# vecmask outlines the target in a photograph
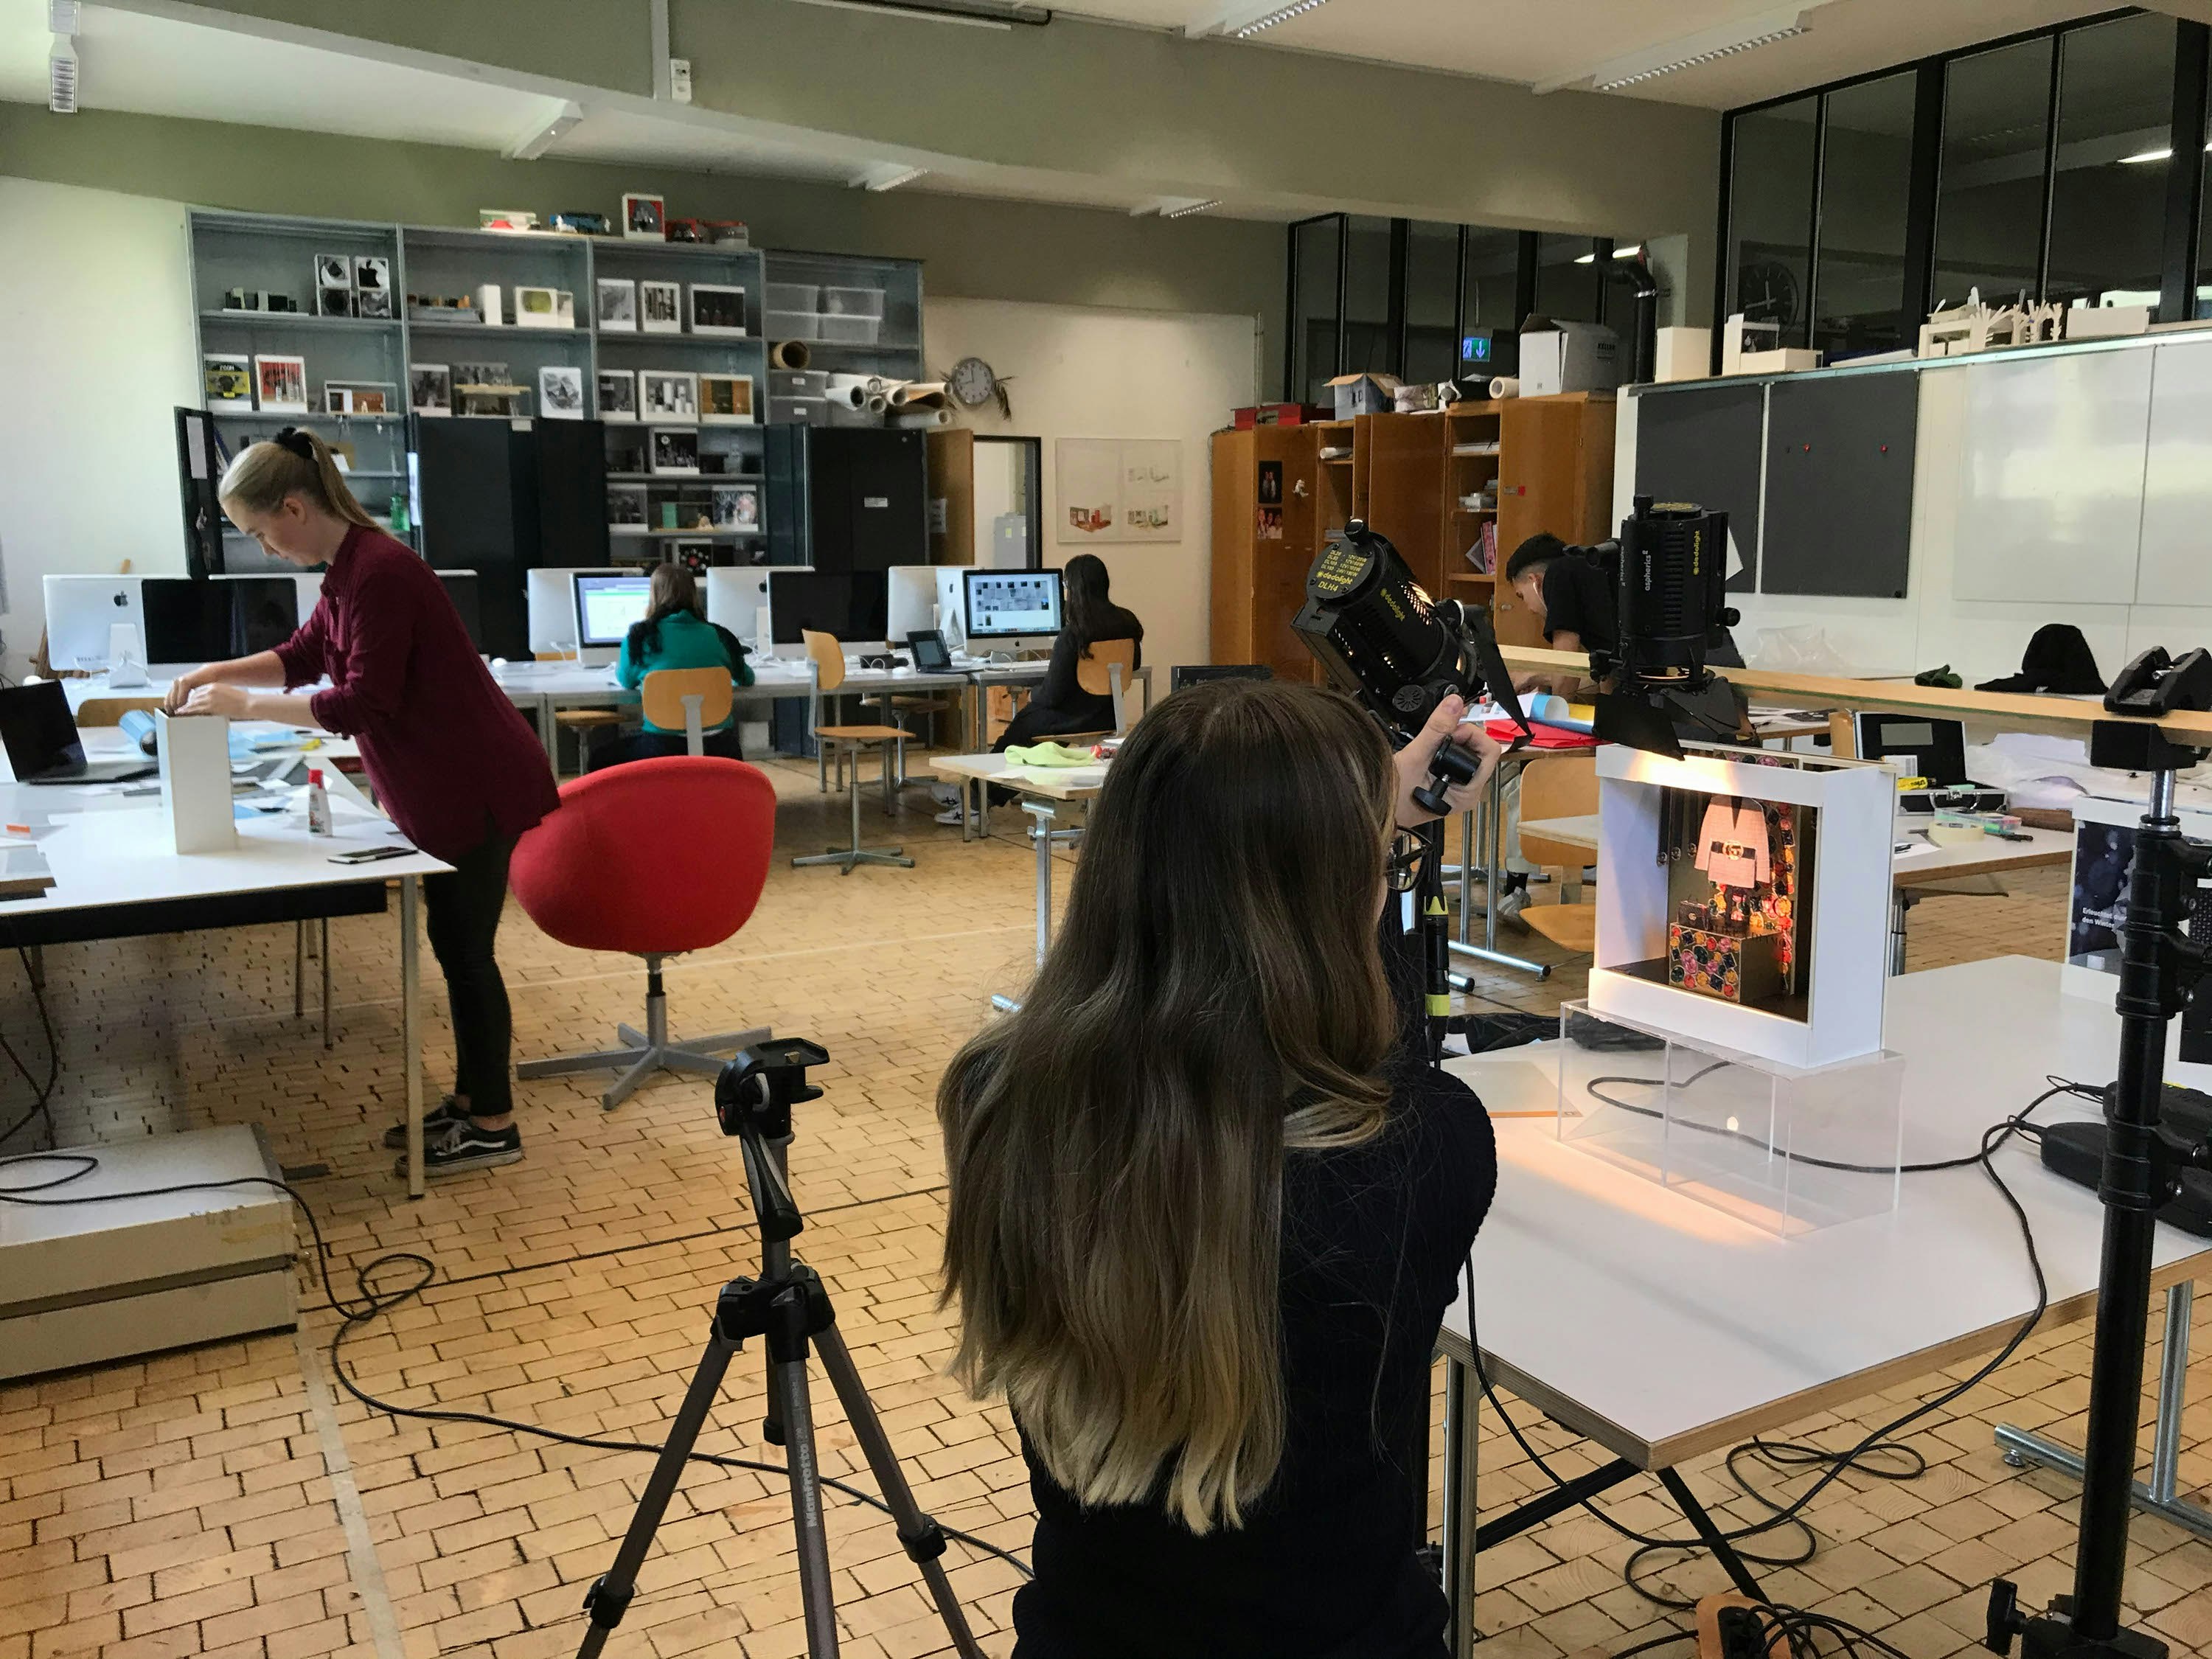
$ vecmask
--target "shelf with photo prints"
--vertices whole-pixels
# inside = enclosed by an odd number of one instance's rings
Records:
[[[575,366],[550,365],[541,368],[538,375],[538,410],[543,418],[581,420],[586,417],[584,370]]]
[[[655,426],[648,428],[648,463],[651,472],[657,477],[701,476],[699,434],[696,427]]]
[[[596,374],[596,405],[600,420],[611,422],[635,422],[639,417],[637,379],[635,371],[601,369]]]
[[[641,417],[647,422],[690,424],[696,422],[699,415],[699,377],[692,373],[641,369],[638,375],[638,404]]]

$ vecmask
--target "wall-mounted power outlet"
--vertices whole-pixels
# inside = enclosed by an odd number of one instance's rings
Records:
[[[692,97],[691,66],[688,58],[672,58],[669,60],[669,82],[671,100],[675,103],[689,105]]]

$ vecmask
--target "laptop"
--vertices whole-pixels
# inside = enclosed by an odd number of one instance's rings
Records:
[[[0,688],[0,746],[4,746],[16,781],[36,786],[117,782],[158,775],[158,763],[143,757],[88,763],[63,684],[57,681]]]

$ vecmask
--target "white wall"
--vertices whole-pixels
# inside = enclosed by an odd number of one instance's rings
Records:
[[[1057,567],[1075,550],[1097,552],[1111,571],[1114,596],[1146,625],[1145,661],[1157,666],[1156,691],[1164,691],[1169,666],[1209,660],[1211,503],[1209,434],[1227,423],[1232,408],[1255,401],[1260,380],[1258,319],[1252,317],[934,299],[926,301],[927,362],[941,369],[969,355],[981,357],[1008,381],[1011,422],[989,407],[957,416],[981,434],[1036,436],[1042,441],[1043,553],[1046,564]],[[1064,548],[1055,536],[1061,514],[1054,474],[1054,441],[1060,437],[1175,438],[1182,441],[1183,539],[1178,543]]]
[[[2108,682],[2132,657],[2157,644],[2176,653],[2212,642],[2212,609],[2136,603],[2137,520],[2133,514],[2114,514],[2107,546],[2089,537],[2081,557],[2103,601],[1960,598],[1959,572],[1961,541],[1976,534],[1962,475],[1976,452],[1969,412],[1970,376],[2001,365],[1969,359],[1917,372],[1919,384],[1913,500],[1905,599],[1899,599],[1743,593],[1729,597],[1743,615],[1735,636],[1747,659],[1760,666],[1779,665],[1761,647],[1760,629],[1816,627],[1848,670],[1863,675],[1909,674],[1948,663],[1969,685],[2017,672],[2029,637],[2045,623],[2071,623],[2081,629]],[[1636,397],[1623,397],[1618,415],[1614,507],[1616,519],[1628,514],[1635,471]],[[2055,476],[2030,477],[2022,487],[2057,495],[2088,489],[2094,460],[2084,445]],[[2001,432],[1979,441],[1983,455],[2002,452],[2016,434]],[[2054,389],[2063,385],[2066,358],[2041,359]],[[2141,481],[2141,441],[2134,462]]]
[[[12,393],[0,401],[0,567],[6,586],[0,622],[8,672],[21,673],[43,629],[43,574],[134,572],[182,574],[185,561],[172,408],[199,402],[184,207],[173,202],[0,177],[0,363],[6,364]]]

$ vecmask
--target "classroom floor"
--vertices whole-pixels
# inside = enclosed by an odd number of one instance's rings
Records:
[[[347,1340],[343,1361],[360,1387],[401,1405],[496,1413],[576,1435],[658,1440],[694,1365],[716,1288],[757,1261],[738,1148],[718,1133],[704,1085],[667,1077],[605,1115],[590,1077],[523,1085],[525,1164],[436,1184],[419,1204],[404,1200],[376,1138],[398,1109],[398,969],[388,916],[334,924],[337,1045],[326,1055],[292,1007],[289,927],[49,951],[49,994],[63,1030],[57,1114],[64,1145],[212,1123],[259,1122],[288,1166],[327,1164],[303,1183],[355,1296],[352,1268],[387,1250],[430,1255],[440,1282]],[[489,1656],[507,1659],[574,1650],[584,1588],[608,1566],[651,1461],[477,1426],[394,1419],[345,1398],[328,1380],[337,1317],[313,1291],[303,1329],[0,1389],[0,1659]],[[845,818],[805,766],[778,763],[780,855],[751,924],[727,945],[669,966],[672,1021],[680,1034],[763,1024],[826,1046],[825,1097],[799,1110],[792,1184],[810,1219],[798,1249],[830,1285],[847,1338],[924,1504],[947,1523],[1025,1550],[1031,1507],[1006,1413],[969,1401],[941,1375],[951,1336],[935,1298],[944,1188],[932,1093],[947,1057],[1026,975],[1032,938],[1032,855],[1011,838],[970,845],[932,823],[921,791],[896,826],[869,803],[863,833],[905,842],[916,869],[790,870],[781,857],[839,840]],[[2069,1482],[2003,1465],[1989,1432],[2002,1419],[2080,1441],[2090,1335],[2085,1322],[2036,1339],[1986,1384],[1911,1437],[1930,1467],[1910,1483],[1847,1476],[1810,1507],[1821,1547],[1804,1566],[1765,1574],[1771,1595],[1850,1619],[1925,1659],[1973,1650],[1990,1577],[2015,1577],[2028,1603],[2069,1587],[2075,1511]],[[707,1650],[774,1659],[805,1652],[786,1491],[759,1474],[696,1470],[685,1480],[611,1653],[668,1658]],[[1680,1626],[1620,1579],[1630,1545],[1575,1512],[1480,1558],[1479,1620],[1495,1659],[1607,1653]],[[635,963],[556,946],[510,906],[502,940],[521,1058],[599,1046],[618,1018],[636,1022],[645,986]],[[947,1644],[885,1519],[835,1499],[828,1515],[844,1652],[866,1659],[939,1653]],[[2002,898],[1936,898],[1914,913],[1912,967],[2057,948],[2063,872],[2031,873]],[[2185,1653],[2212,1650],[2212,1547],[2138,1517],[2129,1589],[2142,1619]],[[1013,1570],[955,1545],[952,1577],[989,1652],[1006,1652]],[[760,1457],[757,1350],[741,1356],[701,1449]],[[1486,1408],[1480,1460],[1482,1508],[1493,1514],[1542,1484]],[[1935,1376],[1793,1431],[1838,1444],[1942,1382]],[[2212,1413],[2200,1364],[2185,1418],[2185,1491],[2212,1482]],[[1485,995],[1545,1011],[1583,986],[1571,963],[1547,982],[1485,973]],[[1652,1482],[1641,1479],[1599,1501],[1624,1524],[1680,1531]],[[842,1474],[860,1461],[824,1381],[814,1393],[826,1468]],[[1508,1401],[1563,1473],[1598,1460]],[[21,1050],[36,1018],[12,968],[0,1029]],[[1660,1586],[1687,1596],[1720,1585],[1705,1562],[1660,1571]],[[441,999],[432,996],[427,1051],[434,1087],[451,1054]],[[1730,1492],[1716,1456],[1686,1470],[1708,1502]],[[1741,1524],[1756,1512],[1740,1498],[1717,1506]]]

